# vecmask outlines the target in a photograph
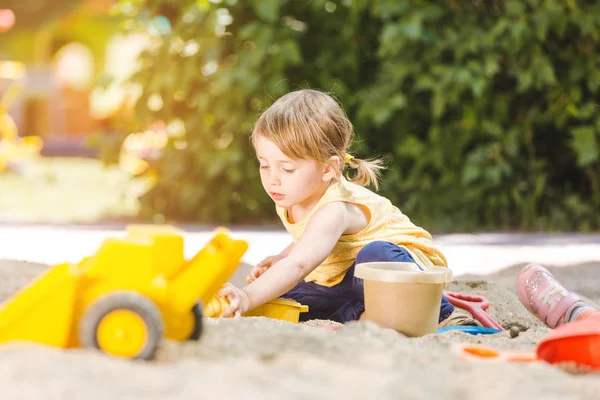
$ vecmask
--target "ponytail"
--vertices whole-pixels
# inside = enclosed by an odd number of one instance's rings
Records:
[[[347,176],[347,179],[351,182],[364,186],[373,185],[377,191],[379,188],[379,180],[381,176],[381,170],[385,168],[382,159],[371,159],[365,160],[357,159],[347,153],[344,158],[344,163],[348,165],[351,168],[356,170],[356,174],[352,177]]]

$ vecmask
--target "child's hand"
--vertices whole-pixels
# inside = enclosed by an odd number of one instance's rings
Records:
[[[249,284],[257,279],[269,268],[278,261],[285,257],[283,257],[280,255],[272,255],[274,256],[269,256],[257,264],[257,266],[252,269],[247,277],[247,283]]]
[[[221,317],[239,317],[247,311],[248,311],[250,303],[247,293],[242,289],[236,287],[230,283],[226,283],[223,288],[219,291],[218,295],[225,297],[229,300],[229,305],[225,311],[221,315]]]
[[[246,282],[249,284],[256,280],[259,277],[269,268],[265,267],[261,267],[255,266],[250,272],[247,277]]]

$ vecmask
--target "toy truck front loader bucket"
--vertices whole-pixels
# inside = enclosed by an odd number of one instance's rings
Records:
[[[247,242],[233,239],[223,232],[218,232],[205,247],[200,250],[171,280],[169,291],[172,297],[174,309],[180,312],[189,311],[199,298],[206,305],[235,271],[248,247]]]
[[[76,292],[76,276],[71,273],[69,264],[61,264],[51,268],[30,284],[15,294],[0,306],[0,342],[17,341],[31,341],[43,344],[65,348],[69,347],[69,342]]]

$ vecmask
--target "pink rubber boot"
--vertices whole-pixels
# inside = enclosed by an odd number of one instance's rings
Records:
[[[529,264],[522,269],[519,274],[517,280],[517,290],[518,296],[524,307],[551,328],[555,328],[560,325],[569,322],[567,319],[576,305],[583,305],[581,298],[565,289],[552,275],[548,270],[540,265],[534,264]]]

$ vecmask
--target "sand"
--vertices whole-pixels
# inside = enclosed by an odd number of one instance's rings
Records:
[[[545,399],[600,399],[600,374],[573,374],[548,364],[479,363],[460,361],[450,349],[452,344],[464,342],[483,343],[502,349],[533,350],[537,342],[550,332],[523,308],[514,293],[514,279],[518,270],[518,266],[483,277],[459,277],[447,289],[485,295],[491,302],[489,313],[504,326],[517,325],[527,329],[514,339],[506,332],[494,335],[476,336],[455,332],[410,338],[367,322],[350,323],[333,332],[322,327],[340,325],[329,321],[313,321],[299,325],[261,318],[247,318],[235,320],[206,320],[205,333],[199,342],[180,343],[164,341],[154,362],[137,362],[112,358],[90,350],[63,350],[25,343],[14,343],[0,346],[0,384],[2,399],[215,399],[316,399],[327,398],[360,399]],[[596,304],[600,303],[600,282],[599,265],[590,264],[553,270],[564,283]],[[5,299],[44,270],[46,266],[21,262],[0,261],[0,299]]]

